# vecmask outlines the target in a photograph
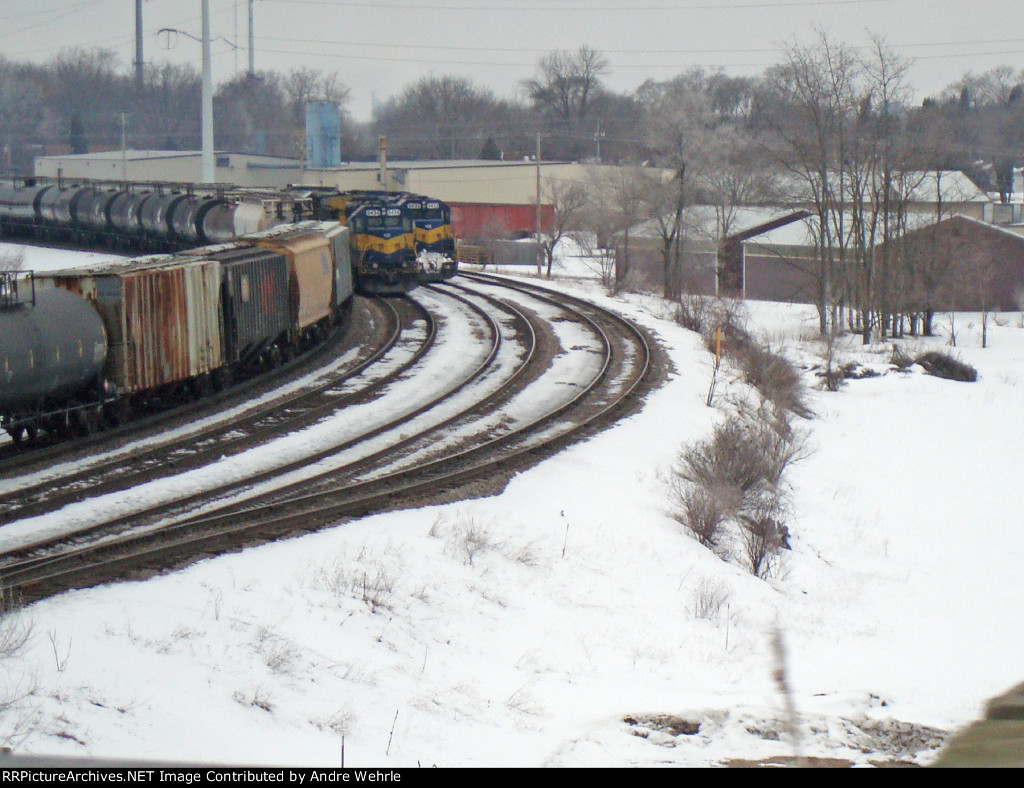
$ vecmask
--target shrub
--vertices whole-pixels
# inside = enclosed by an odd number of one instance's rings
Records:
[[[788,528],[783,524],[784,504],[780,497],[770,494],[756,502],[750,509],[739,514],[739,521],[742,529],[741,534],[749,569],[755,577],[766,578],[771,572],[775,557],[782,548],[788,548]]]
[[[773,404],[779,412],[791,412],[801,417],[809,418],[812,414],[805,401],[802,383],[798,371],[785,357],[768,346],[751,340],[735,346],[734,353],[737,363],[747,383],[755,387],[764,399]]]
[[[897,345],[893,343],[889,361],[889,363],[900,370],[906,370],[915,363],[913,358]]]
[[[708,351],[715,352],[716,330],[721,329],[723,336],[723,347],[727,348],[730,344],[747,342],[751,340],[745,328],[746,316],[743,304],[740,300],[709,297],[696,294],[682,294],[676,304],[675,313],[675,321],[683,327],[701,334]]]
[[[738,407],[730,411],[726,419],[716,426],[710,439],[683,449],[676,471],[677,475],[709,492],[714,492],[731,515],[748,508],[767,490],[778,490],[787,467],[804,456],[804,439],[802,434],[795,432],[784,416],[772,414],[768,408],[763,407],[752,410]]]
[[[794,431],[784,415],[779,415],[767,404],[755,409],[734,408],[715,428],[710,438],[681,450],[669,490],[675,507],[672,514],[701,544],[723,555],[729,551],[721,549],[730,520],[735,522],[750,571],[759,578],[771,573],[778,550],[788,547],[788,530],[784,524],[786,509],[785,470],[805,455],[804,434]]]
[[[730,516],[735,507],[731,498],[733,490],[709,488],[689,482],[677,476],[670,482],[672,499],[677,507],[672,516],[675,520],[688,529],[702,546],[713,549],[718,545],[722,525]]]
[[[826,391],[835,392],[839,391],[845,383],[846,378],[850,376],[850,365],[840,365],[839,360],[839,336],[837,331],[833,330],[822,338],[824,369],[817,373],[822,381],[821,385]]]
[[[972,366],[939,351],[930,351],[916,358],[915,362],[923,367],[928,373],[941,378],[965,382],[975,382],[977,378],[977,370]]]
[[[0,737],[0,746],[7,747],[19,744],[36,731],[40,723],[40,712],[25,701],[34,694],[36,689],[34,679],[26,675],[18,678],[16,665],[27,649],[32,639],[32,621],[24,617],[20,599],[7,589],[0,589],[0,680],[0,715],[5,721],[4,730]]]

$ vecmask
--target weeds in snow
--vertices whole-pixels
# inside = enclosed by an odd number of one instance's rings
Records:
[[[300,649],[287,639],[275,633],[267,627],[261,625],[257,631],[253,646],[256,653],[262,657],[266,666],[275,674],[292,674],[296,672],[297,663],[301,660],[302,653]]]
[[[4,590],[0,592],[0,683],[0,718],[6,722],[0,740],[0,744],[8,746],[19,743],[29,736],[38,728],[40,717],[38,710],[26,706],[25,702],[35,691],[35,685],[30,679],[16,677],[14,666],[30,641],[32,633],[32,623],[24,618],[19,600],[10,591]]]
[[[699,582],[694,592],[694,617],[700,620],[714,621],[718,619],[723,608],[727,605],[729,598],[729,592],[725,585],[719,582],[706,578]]]
[[[252,694],[251,697],[240,691],[233,692],[232,698],[238,703],[244,706],[251,706],[262,710],[268,713],[272,713],[274,708],[270,700],[269,693],[261,687],[257,687]]]
[[[322,588],[336,597],[353,599],[365,603],[373,614],[383,610],[392,610],[397,583],[403,572],[403,567],[400,561],[388,551],[382,556],[373,556],[365,545],[354,559],[343,556],[331,563],[316,570],[312,583],[316,587]]]
[[[489,529],[478,524],[473,518],[462,518],[450,529],[446,542],[446,547],[451,554],[461,557],[466,564],[472,566],[476,557],[482,553],[499,549],[499,543],[494,540]]]
[[[70,638],[66,649],[62,655],[57,643],[57,635],[55,629],[47,633],[52,646],[55,661],[55,665],[58,673],[62,673],[66,670],[70,655],[72,642]]]
[[[530,567],[537,565],[540,561],[540,555],[536,543],[516,544],[500,540],[495,536],[493,528],[482,524],[471,515],[460,514],[453,525],[449,525],[443,515],[438,517],[432,525],[429,535],[435,538],[444,538],[446,553],[467,565],[474,566],[476,561],[483,555],[489,553],[496,553],[511,561]]]

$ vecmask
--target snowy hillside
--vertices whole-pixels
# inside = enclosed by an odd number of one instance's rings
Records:
[[[928,763],[945,735],[978,715],[983,701],[1024,678],[1024,580],[1018,566],[1024,540],[1020,513],[1024,331],[1021,314],[1000,314],[982,351],[976,317],[957,316],[957,349],[943,336],[900,343],[911,354],[929,344],[953,351],[980,371],[976,384],[939,380],[915,366],[902,373],[888,365],[891,346],[844,345],[841,357],[881,372],[831,393],[815,389],[808,396],[816,416],[801,423],[812,452],[792,468],[791,548],[766,581],[702,548],[670,515],[666,482],[680,447],[708,434],[722,410],[705,406],[713,361],[697,336],[670,321],[672,310],[655,297],[608,298],[594,282],[564,278],[551,283],[613,307],[646,327],[663,346],[675,370],[640,413],[518,476],[496,497],[373,517],[308,536],[202,562],[163,577],[67,594],[23,609],[17,621],[33,630],[25,653],[3,659],[1,689],[15,701],[0,721],[0,734],[15,751],[234,764],[339,765],[343,739],[346,766],[559,766],[702,765],[794,754],[868,762],[897,759]],[[751,302],[749,325],[805,368],[821,363],[813,309]],[[796,745],[788,739],[772,641],[780,632],[800,728]],[[714,401],[719,405],[744,387],[728,366]]]

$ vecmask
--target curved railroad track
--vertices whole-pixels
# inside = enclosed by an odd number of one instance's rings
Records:
[[[356,296],[353,310],[342,327],[336,328],[325,342],[272,370],[241,380],[219,393],[147,415],[142,415],[127,422],[71,441],[42,439],[36,446],[16,446],[4,433],[0,433],[0,500],[3,499],[4,479],[27,475],[76,462],[88,462],[98,456],[101,461],[120,447],[137,442],[140,434],[152,434],[159,443],[167,444],[177,439],[183,445],[196,430],[196,423],[204,424],[209,418],[242,409],[260,408],[261,401],[274,396],[274,392],[308,375],[319,373],[324,365],[349,351],[356,352],[360,359],[386,352],[399,329],[398,316],[394,308],[381,298],[364,298]],[[353,337],[358,337],[359,347],[353,345]]]
[[[103,452],[92,462],[69,462],[5,488],[0,481],[0,524],[57,510],[81,500],[137,486],[162,476],[203,466],[218,458],[237,454],[269,438],[303,427],[335,409],[367,399],[404,372],[429,350],[436,336],[431,314],[409,300],[391,302],[375,299],[374,304],[383,321],[376,339],[367,344],[367,351],[351,359],[340,344],[341,353],[319,370],[307,370],[307,382],[290,380],[300,388],[285,387],[260,397],[256,386],[245,387],[250,397],[228,412],[221,412],[222,402],[205,403],[184,413],[166,414],[161,421],[166,424],[179,424],[183,417],[193,422],[186,428],[163,433],[151,444],[130,444],[122,450]],[[403,333],[410,348],[404,361],[373,374],[389,353],[399,350]],[[424,321],[427,330],[420,336],[408,337],[417,321]],[[152,431],[152,424],[146,423],[147,432]],[[265,380],[253,381],[265,387]]]
[[[450,371],[452,352],[427,353],[408,372],[414,379],[394,384],[372,404],[378,410],[392,413],[409,388],[429,388],[422,382],[448,370],[446,385],[395,416],[344,440],[326,440],[323,448],[275,467],[76,530],[74,534],[23,541],[0,554],[0,583],[31,599],[74,587],[155,571],[204,556],[331,525],[353,517],[397,507],[423,505],[494,488],[515,473],[617,419],[635,405],[658,378],[657,365],[651,366],[652,349],[643,333],[626,320],[593,304],[537,287],[474,274],[456,283],[426,289],[422,298],[445,329],[463,338],[460,355],[473,357],[457,374]],[[358,420],[358,406],[341,409]],[[316,428],[325,433],[334,429],[324,422]],[[466,325],[475,338],[466,346]]]

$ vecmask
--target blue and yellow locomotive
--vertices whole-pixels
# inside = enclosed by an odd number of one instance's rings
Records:
[[[414,245],[420,269],[420,280],[425,282],[440,281],[450,278],[457,273],[457,265],[455,241],[452,225],[450,208],[439,200],[422,196],[403,193],[395,202],[412,221],[414,237]]]
[[[392,293],[407,292],[421,282],[440,281],[455,275],[457,268],[450,209],[443,201],[408,193],[392,193],[381,191],[352,191],[340,192],[327,189],[314,194],[314,210],[319,218],[339,221],[349,226],[352,232],[352,260],[360,290],[373,293]]]

